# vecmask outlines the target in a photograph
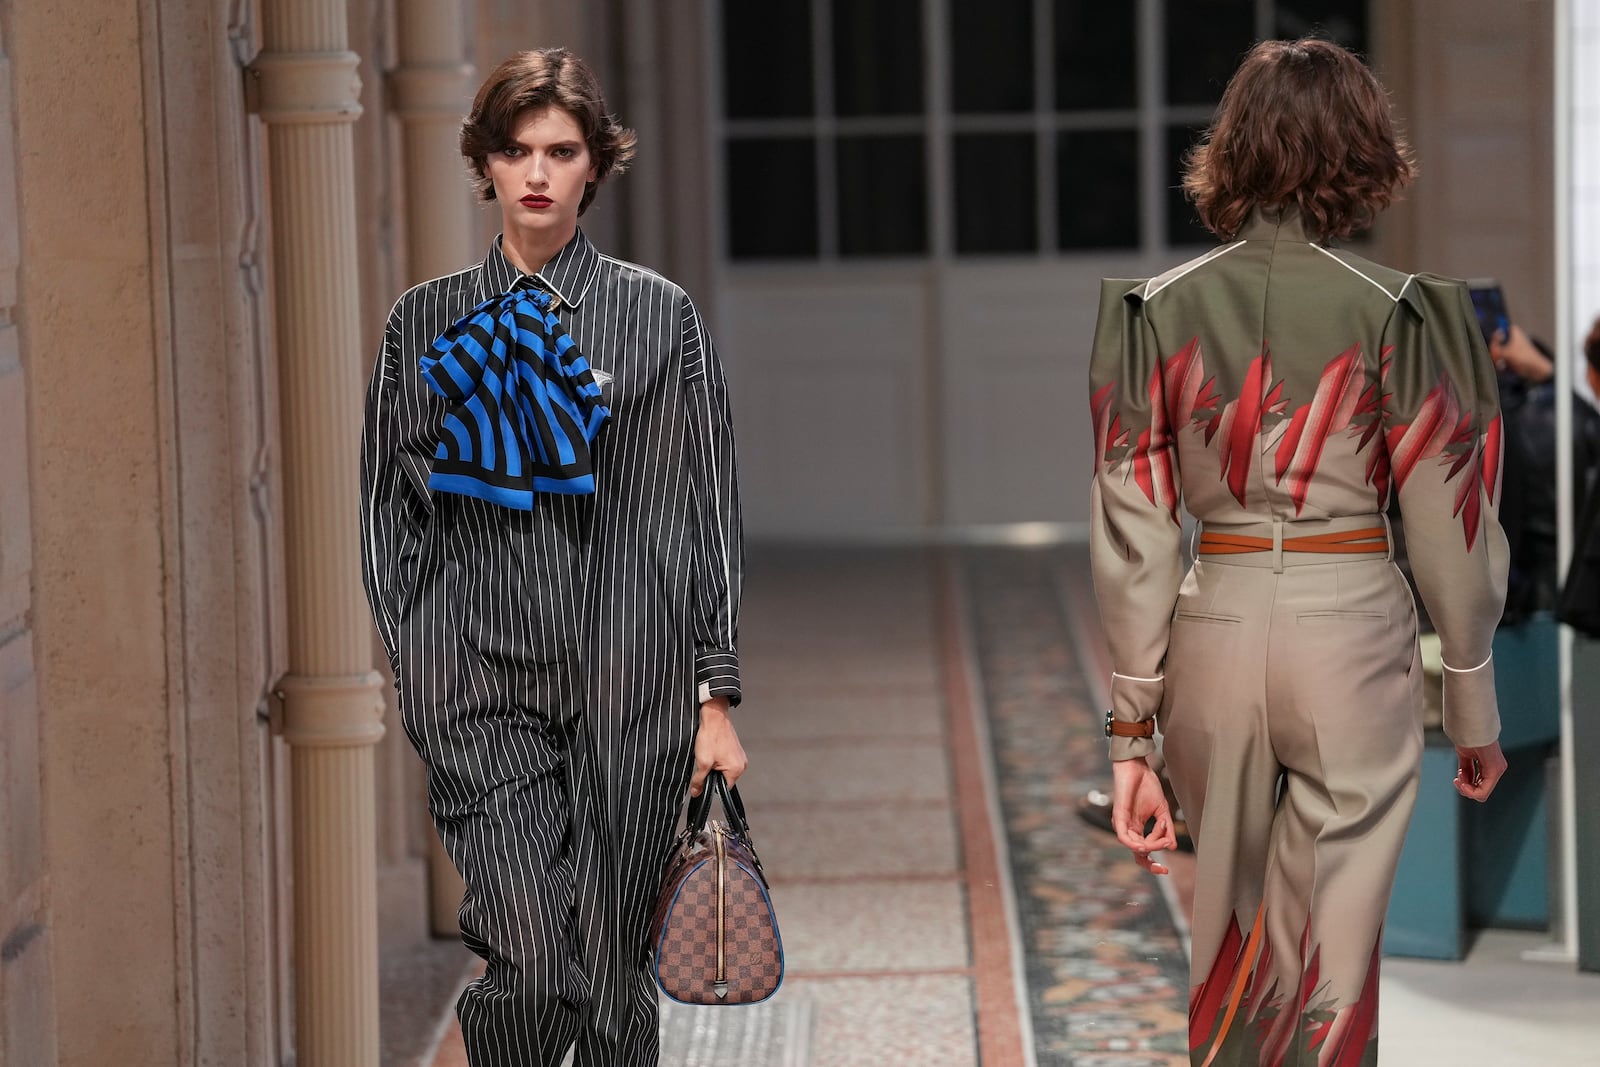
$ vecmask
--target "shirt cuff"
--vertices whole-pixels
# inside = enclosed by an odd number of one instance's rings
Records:
[[[1144,722],[1154,718],[1163,700],[1165,687],[1164,676],[1144,677],[1128,675],[1113,672],[1111,684],[1111,709],[1114,720],[1133,723]],[[1109,755],[1112,762],[1147,756],[1155,751],[1155,742],[1151,737],[1113,737],[1109,741]]]
[[[1473,748],[1489,745],[1499,739],[1500,727],[1493,663],[1492,658],[1462,669],[1443,662],[1443,729],[1453,744],[1460,747]]]
[[[1147,757],[1155,751],[1155,741],[1151,738],[1114,736],[1109,741],[1109,758],[1114,762],[1143,757]]]
[[[741,680],[737,653],[731,649],[706,649],[696,653],[695,666],[695,679],[698,698],[701,704],[715,697],[728,697],[731,706],[738,706],[742,698]]]

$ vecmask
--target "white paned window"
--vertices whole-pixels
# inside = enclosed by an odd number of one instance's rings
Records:
[[[841,260],[1063,255],[1125,251],[1157,252],[1210,242],[1178,189],[1181,158],[1209,121],[1226,80],[1254,40],[1316,33],[1363,52],[1368,40],[1367,0],[785,0],[710,0],[713,16],[723,252],[726,261],[832,262]]]

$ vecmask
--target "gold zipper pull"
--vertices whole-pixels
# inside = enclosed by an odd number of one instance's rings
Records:
[[[725,998],[728,987],[725,970],[725,936],[726,890],[725,851],[722,827],[713,822],[713,833],[715,846],[717,879],[716,928],[716,966],[713,988],[719,1000]]]

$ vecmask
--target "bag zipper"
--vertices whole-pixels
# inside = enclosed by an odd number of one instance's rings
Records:
[[[713,823],[717,878],[716,933],[716,968],[713,987],[718,999],[725,999],[728,987],[725,970],[726,863],[723,831],[719,824]]]

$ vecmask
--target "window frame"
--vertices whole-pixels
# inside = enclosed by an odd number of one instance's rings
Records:
[[[813,114],[808,117],[728,118],[724,104],[726,91],[721,18],[722,5],[737,0],[704,0],[709,45],[707,71],[713,168],[715,249],[720,263],[740,268],[925,266],[935,261],[968,263],[1070,260],[1136,255],[1159,259],[1203,246],[1206,242],[1170,243],[1168,130],[1176,126],[1205,127],[1213,117],[1215,105],[1170,105],[1166,99],[1166,0],[1126,0],[1135,5],[1136,107],[1111,109],[1055,110],[1054,0],[1031,0],[1033,19],[1034,110],[1030,113],[956,114],[951,105],[949,7],[961,0],[921,0],[923,67],[923,109],[922,114],[866,117],[834,115],[833,0],[811,0]],[[817,197],[817,255],[810,257],[733,257],[731,249],[731,202],[726,190],[728,145],[731,139],[802,136],[813,140]],[[841,137],[909,135],[923,136],[926,252],[914,255],[840,254],[837,140]],[[962,253],[955,248],[954,189],[954,137],[966,133],[1032,133],[1034,140],[1035,247],[1034,251]],[[1138,244],[1092,248],[1062,248],[1059,237],[1057,137],[1061,132],[1134,130],[1138,144]],[[1254,40],[1269,38],[1276,29],[1279,0],[1254,0]],[[1368,51],[1374,27],[1371,2],[1364,7]]]

